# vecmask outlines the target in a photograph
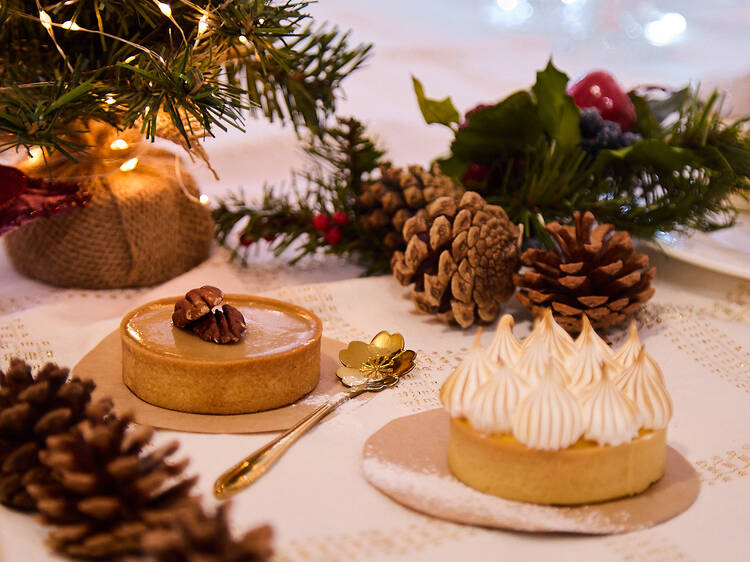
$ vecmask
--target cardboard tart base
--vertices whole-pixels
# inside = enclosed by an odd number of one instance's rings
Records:
[[[363,468],[365,476],[372,485],[397,502],[421,513],[458,523],[521,531],[596,534],[622,533],[650,527],[678,515],[691,506],[698,494],[700,486],[699,476],[690,463],[673,448],[667,446],[665,475],[640,495],[601,503],[570,507],[539,505],[507,500],[480,492],[464,484],[451,474],[447,459],[450,417],[443,409],[437,409],[396,419],[387,424],[368,439],[363,449]]]
[[[113,398],[115,413],[131,412],[136,422],[164,429],[201,433],[256,433],[286,430],[335,395],[346,390],[335,374],[339,365],[338,352],[346,346],[338,341],[323,337],[321,341],[321,356],[320,381],[314,390],[293,404],[275,409],[248,414],[226,415],[192,414],[158,407],[141,400],[127,388],[122,379],[122,353],[119,329],[107,336],[73,368],[73,375],[94,380],[97,386],[94,392],[94,399],[107,396]]]

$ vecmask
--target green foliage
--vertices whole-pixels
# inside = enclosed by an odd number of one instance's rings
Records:
[[[325,253],[350,257],[366,267],[366,274],[389,272],[389,253],[382,240],[371,231],[365,229],[357,219],[356,203],[364,182],[377,167],[388,164],[382,160],[383,154],[365,134],[365,128],[358,120],[341,118],[320,137],[309,135],[305,149],[314,162],[312,168],[298,174],[303,183],[287,190],[266,186],[262,200],[258,205],[246,202],[242,194],[231,195],[220,202],[213,212],[218,242],[232,250],[232,256],[245,264],[252,245],[265,240],[272,245],[277,257],[288,249],[294,254],[290,263],[295,263],[305,256],[321,251]],[[313,216],[320,214],[331,216],[337,212],[345,212],[349,223],[338,227],[342,234],[342,242],[329,245],[324,233],[313,228]],[[251,245],[243,246],[242,241]]]
[[[530,93],[525,90],[512,94],[497,104],[475,111],[468,120],[467,125],[456,132],[451,148],[453,155],[461,161],[472,163],[490,164],[496,159],[498,154],[506,154],[510,152],[524,152],[535,146],[544,129],[533,99]]]
[[[537,81],[529,91],[516,92],[496,104],[472,111],[466,123],[456,130],[449,157],[439,160],[445,173],[468,189],[478,190],[491,202],[503,206],[513,221],[524,224],[527,235],[535,235],[548,243],[542,225],[550,220],[570,221],[574,210],[591,210],[601,222],[609,222],[640,237],[651,238],[659,231],[712,230],[733,225],[735,212],[727,197],[750,186],[750,139],[743,129],[744,120],[726,124],[721,117],[719,93],[714,92],[703,102],[695,90],[685,89],[672,92],[657,89],[629,93],[637,111],[636,131],[644,138],[627,148],[589,153],[580,147],[579,111],[565,90],[569,78],[550,64],[537,75]],[[487,171],[487,180],[480,184],[462,180],[469,166],[477,164]]]
[[[350,46],[349,34],[326,28],[313,29],[306,21],[308,1],[232,0],[178,0],[171,2],[171,14],[165,14],[154,0],[73,0],[46,5],[42,14],[36,3],[25,0],[3,0],[0,19],[0,149],[39,146],[68,152],[79,149],[72,131],[87,120],[100,120],[119,128],[138,127],[148,136],[180,137],[188,148],[194,139],[230,127],[243,128],[246,110],[319,132],[336,107],[336,92],[342,80],[366,60],[370,45]]]
[[[572,98],[566,94],[565,90],[568,80],[568,76],[555,68],[550,61],[544,71],[537,72],[537,80],[531,89],[536,99],[537,111],[544,131],[565,150],[574,149],[580,141],[579,117],[580,113]]]
[[[459,123],[459,114],[449,97],[442,100],[435,100],[427,98],[424,94],[424,90],[420,81],[412,76],[412,80],[418,103],[421,112],[427,124],[436,123],[448,126]]]

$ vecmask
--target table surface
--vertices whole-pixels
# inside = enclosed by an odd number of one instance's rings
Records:
[[[399,386],[362,403],[353,403],[298,442],[269,474],[235,499],[230,522],[238,533],[264,521],[273,524],[278,561],[510,559],[707,560],[746,560],[746,536],[750,511],[750,282],[687,265],[648,250],[657,267],[656,294],[638,316],[643,343],[662,366],[675,406],[668,442],[694,464],[702,479],[701,496],[687,512],[654,528],[624,535],[597,537],[512,533],[458,525],[420,515],[398,505],[367,484],[361,472],[361,449],[368,436],[392,419],[438,406],[437,389],[471,343],[475,331],[450,328],[414,311],[406,290],[389,277],[360,278],[361,269],[333,257],[314,257],[292,267],[259,248],[246,269],[228,262],[228,252],[214,247],[210,259],[195,269],[158,287],[107,291],[64,290],[25,279],[13,270],[4,253],[0,253],[0,364],[17,355],[37,365],[50,360],[70,367],[117,326],[123,314],[148,300],[178,294],[200,284],[214,284],[227,291],[262,294],[298,303],[322,317],[325,335],[340,340],[367,339],[382,329],[399,330],[419,355],[417,368]],[[449,2],[445,1],[377,2],[331,0],[312,7],[317,17],[354,29],[353,39],[376,43],[375,55],[366,67],[348,81],[340,112],[364,119],[396,164],[424,163],[446,150],[449,137],[443,129],[423,126],[411,89],[410,73],[421,78],[430,97],[452,95],[459,109],[498,98],[527,85],[553,52],[555,63],[574,76],[593,68],[612,68],[623,84],[662,83],[677,86],[691,80],[733,88],[730,104],[735,112],[743,108],[746,62],[739,54],[746,51],[750,9],[739,2],[537,2],[522,0]],[[241,186],[250,196],[259,194],[264,181],[280,181],[305,160],[291,131],[254,121],[245,135],[227,134],[205,143],[220,180],[201,167],[193,170],[204,192],[213,198]],[[179,440],[183,456],[189,456],[208,504],[212,504],[211,484],[221,471],[268,440],[270,435],[205,435],[159,431],[155,441]],[[52,560],[42,541],[47,531],[28,517],[0,508],[0,560]],[[656,47],[644,39],[647,22],[659,17],[658,12],[681,11],[688,25],[676,42]],[[519,336],[529,333],[531,318],[512,300],[505,309],[515,315]],[[611,335],[616,342],[625,336],[622,329]],[[488,344],[491,328],[481,338]]]

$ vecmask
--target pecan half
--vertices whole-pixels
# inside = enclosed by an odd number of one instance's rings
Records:
[[[185,296],[186,297],[176,302],[172,318],[173,324],[180,328],[186,328],[191,323],[209,314],[214,306],[218,306],[223,300],[223,292],[215,287],[206,285],[199,288],[190,290]]]
[[[193,332],[203,340],[221,344],[234,343],[239,341],[246,329],[246,325],[242,313],[236,308],[230,305],[226,304],[220,308],[204,316],[190,326]]]

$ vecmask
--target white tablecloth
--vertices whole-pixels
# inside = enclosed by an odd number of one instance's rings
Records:
[[[361,473],[361,450],[366,438],[391,419],[437,406],[437,388],[470,344],[475,331],[450,328],[414,311],[406,290],[389,277],[359,279],[360,269],[334,258],[315,257],[292,268],[261,249],[246,269],[228,262],[228,252],[215,247],[209,260],[194,270],[156,288],[111,291],[62,290],[20,277],[0,253],[0,364],[17,355],[37,365],[50,360],[70,367],[116,326],[124,313],[153,298],[179,294],[199,284],[214,284],[229,292],[260,293],[295,302],[314,311],[323,321],[325,335],[345,341],[369,338],[382,328],[401,332],[419,355],[417,369],[396,387],[364,403],[353,403],[298,442],[269,474],[235,499],[230,521],[237,533],[264,521],[273,524],[279,561],[505,559],[610,560],[747,560],[750,508],[750,282],[706,271],[651,253],[657,267],[656,294],[639,316],[642,339],[662,367],[676,407],[668,441],[696,466],[702,478],[702,490],[696,504],[677,518],[651,529],[619,536],[595,537],[522,534],[455,525],[408,511],[369,486]],[[659,48],[624,39],[619,20],[610,21],[603,8],[594,5],[579,36],[556,27],[552,3],[534,3],[541,22],[538,27],[503,28],[489,22],[493,2],[356,2],[336,0],[314,7],[315,13],[355,29],[354,39],[377,42],[373,62],[349,81],[343,109],[367,121],[397,164],[424,163],[446,149],[448,137],[440,128],[423,126],[411,92],[409,73],[421,77],[430,96],[453,94],[458,107],[498,98],[529,83],[553,51],[556,63],[573,75],[595,67],[615,68],[622,83],[663,82],[677,85],[689,79],[724,80],[742,73],[737,48],[746,42],[748,9],[720,2],[683,6],[688,25],[683,43]],[[226,135],[207,144],[221,181],[215,182],[206,170],[196,170],[205,191],[213,197],[239,186],[258,194],[264,180],[284,179],[302,160],[291,132],[253,122],[247,136]],[[221,471],[268,440],[270,435],[202,435],[161,431],[156,438],[159,442],[177,438],[200,478],[199,487],[211,504],[211,482]],[[52,559],[42,540],[47,531],[29,517],[0,508],[0,559],[8,561]],[[531,318],[512,300],[506,310],[516,315],[518,334],[528,334]],[[611,2],[609,12],[625,11],[625,3]]]

